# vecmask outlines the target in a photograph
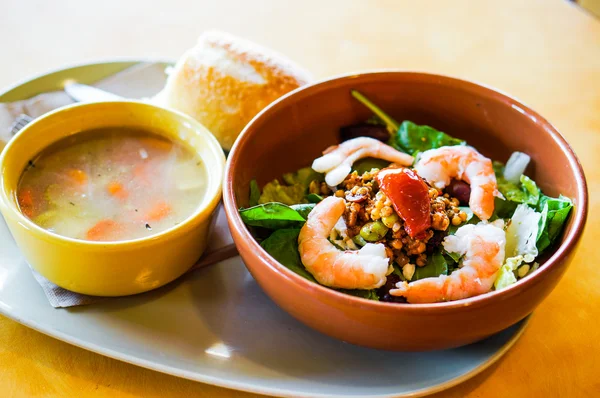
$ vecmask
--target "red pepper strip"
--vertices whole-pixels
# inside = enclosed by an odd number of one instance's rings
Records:
[[[405,222],[405,228],[408,234],[413,238],[417,237],[431,226],[430,206],[430,201],[428,193],[428,187],[425,183],[413,170],[404,168],[382,170],[378,175],[378,181],[380,188],[391,201],[394,208],[399,215]]]

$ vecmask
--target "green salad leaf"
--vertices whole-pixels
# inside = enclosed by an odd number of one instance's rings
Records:
[[[302,226],[306,219],[301,212],[308,214],[304,208],[297,210],[282,203],[273,202],[271,203],[262,204],[245,209],[241,209],[239,212],[242,219],[246,225],[271,229],[278,229]]]
[[[560,195],[558,199],[542,195],[537,206],[537,210],[542,214],[540,219],[537,239],[536,243],[539,253],[554,243],[560,234],[568,217],[573,205],[572,201],[567,197]]]
[[[302,184],[286,185],[281,185],[278,180],[273,180],[264,186],[258,202],[262,204],[273,202],[279,202],[288,205],[301,203],[305,203],[306,201],[305,197],[306,189]]]
[[[471,210],[469,206],[459,206],[460,210],[466,213],[467,217],[467,218],[466,222],[457,226],[451,224],[448,229],[448,234],[450,235],[454,235],[459,228],[464,225],[471,224],[476,224],[480,222],[481,221],[478,217],[474,215],[473,211]]]
[[[302,185],[306,189],[308,189],[310,183],[314,180],[316,180],[320,182],[324,181],[324,174],[316,172],[310,167],[306,167],[298,170],[294,172],[283,174],[282,179],[289,185],[293,185],[298,184]]]
[[[515,283],[517,280],[511,265],[507,263],[502,266],[498,272],[498,274],[494,283],[495,290],[500,290]]]
[[[465,141],[455,138],[432,127],[424,125],[418,125],[410,121],[405,121],[401,124],[388,115],[380,108],[361,93],[355,90],[351,90],[351,95],[368,108],[386,125],[388,130],[392,135],[388,144],[398,150],[414,155],[419,152],[444,146],[465,145]]]
[[[268,183],[263,187],[263,191],[259,198],[258,203],[262,204],[272,202],[278,202],[290,205],[301,203],[308,203],[306,196],[310,183],[315,180],[320,182],[324,181],[324,174],[316,172],[309,167],[305,167],[293,172],[284,174],[282,178],[286,185],[282,184],[276,179]]]
[[[414,155],[418,152],[422,152],[431,149],[438,148],[444,146],[465,145],[465,141],[455,138],[432,127],[425,125],[418,125],[410,121],[404,121],[395,135],[392,136],[388,144],[398,150]]]
[[[437,251],[428,256],[428,260],[426,265],[422,267],[416,267],[415,272],[413,276],[412,281],[430,277],[437,277],[441,275],[448,275],[448,265],[445,258],[441,251]]]
[[[259,185],[255,179],[254,179],[250,181],[250,188],[249,205],[250,207],[258,205],[261,194]]]
[[[379,297],[376,289],[365,290],[359,289],[338,289],[338,291],[343,293],[362,298],[370,300],[379,301]]]
[[[373,158],[365,158],[359,160],[352,165],[352,171],[356,171],[358,174],[360,176],[366,172],[367,172],[374,168],[378,169],[382,169],[389,166],[390,162],[381,159]]]
[[[503,177],[497,177],[498,189],[508,201],[527,204],[532,206],[536,206],[539,200],[540,195],[540,191],[535,182],[525,175],[521,175],[519,183],[514,183],[506,181]]]
[[[494,211],[492,215],[488,221],[494,221],[499,218],[507,219],[511,217],[514,213],[519,203],[510,201],[495,197],[494,200]]]
[[[307,219],[309,214],[313,209],[316,205],[313,203],[309,203],[307,204],[298,204],[290,206],[293,209],[297,212],[305,219]]]
[[[322,199],[323,201],[323,197],[317,194],[311,193],[306,196],[306,198],[309,203],[313,203],[314,204],[319,203]]]
[[[493,166],[496,176],[499,191],[505,197],[506,201],[517,203],[524,203],[535,207],[538,204],[541,193],[535,181],[524,175],[521,175],[519,183],[508,182],[504,177],[504,166],[501,162],[493,162]]]
[[[407,281],[405,277],[402,272],[402,270],[398,264],[394,262],[392,263],[393,269],[392,275],[393,274],[397,276],[403,281]]]
[[[316,281],[313,276],[306,270],[301,261],[298,249],[298,236],[301,229],[295,228],[290,229],[280,229],[275,231],[266,239],[261,244],[262,248],[266,251],[277,261],[299,275],[315,283]]]

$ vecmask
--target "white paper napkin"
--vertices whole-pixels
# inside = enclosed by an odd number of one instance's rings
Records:
[[[165,83],[166,77],[164,66],[156,63],[140,63],[98,82],[93,85],[109,92],[128,98],[140,99],[152,97],[162,89]],[[6,141],[10,140],[10,128],[17,117],[23,113],[35,118],[57,108],[74,102],[67,94],[62,91],[55,92],[43,93],[26,100],[9,103],[0,103],[0,151]],[[84,295],[72,292],[56,285],[32,269],[33,275],[43,290],[50,304],[56,308],[63,308],[90,304],[109,299],[119,299]],[[223,208],[219,206],[217,217],[212,229],[206,253],[210,253],[223,247],[233,243]]]

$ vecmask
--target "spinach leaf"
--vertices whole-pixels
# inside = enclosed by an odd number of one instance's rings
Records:
[[[338,291],[343,293],[362,298],[370,300],[379,301],[379,297],[376,289],[367,290],[357,289],[338,289]]]
[[[418,125],[410,121],[404,121],[401,125],[397,133],[391,137],[388,144],[396,149],[413,155],[420,152],[445,146],[465,145],[465,141],[455,138],[432,127],[425,125]]]
[[[428,260],[426,265],[422,267],[416,267],[415,273],[412,279],[412,281],[421,279],[429,277],[437,277],[441,275],[448,275],[448,265],[441,251],[437,251],[430,255],[429,254]]]
[[[315,283],[316,281],[313,276],[306,270],[301,261],[298,249],[298,236],[301,229],[296,228],[292,229],[280,229],[275,231],[266,239],[261,243],[261,247],[280,263],[299,275]]]
[[[258,205],[261,194],[260,189],[256,180],[254,179],[250,181],[250,188],[249,205],[250,207]]]
[[[573,206],[572,201],[568,198],[561,195],[557,198],[551,198],[543,194],[539,201],[537,209],[542,215],[540,219],[536,246],[539,252],[541,252],[554,243],[562,231],[564,225]]]
[[[273,202],[278,202],[289,205],[306,202],[305,196],[306,188],[301,184],[296,184],[288,186],[286,185],[281,185],[278,180],[274,180],[264,185],[262,194],[259,199],[259,203],[262,204]]]
[[[323,201],[323,197],[317,194],[311,193],[306,196],[306,199],[311,203],[315,203],[313,204],[319,203],[322,199]]]
[[[407,281],[405,277],[402,272],[402,270],[399,265],[395,262],[392,263],[393,269],[392,275],[393,274],[397,276],[403,281]]]
[[[294,227],[300,227],[306,220],[304,216],[298,211],[291,207],[281,203],[273,202],[271,203],[262,204],[246,209],[241,209],[239,212],[245,224],[250,226],[261,227],[272,229],[278,229]],[[305,212],[303,208],[299,210]]]
[[[476,224],[481,221],[477,216],[475,216],[469,206],[460,206],[459,209],[467,214],[467,218],[466,223],[461,224],[457,226],[451,224],[448,229],[448,234],[450,235],[454,235],[459,228],[464,225],[469,224]]]
[[[459,263],[461,258],[462,258],[462,255],[458,253],[454,253],[446,252],[444,249],[444,255],[447,262]],[[448,259],[449,257],[450,261]]]
[[[311,203],[307,204],[297,204],[290,206],[293,209],[297,212],[305,219],[307,219],[309,214],[315,206],[315,204]]]
[[[354,163],[352,167],[352,170],[357,172],[359,176],[369,171],[374,168],[381,169],[389,166],[390,162],[381,159],[371,158],[364,158],[366,159],[361,159]]]
[[[388,144],[396,149],[413,155],[419,152],[444,146],[460,145],[464,145],[465,141],[450,136],[429,126],[423,125],[418,125],[409,121],[404,121],[401,125],[361,93],[355,90],[351,90],[351,95],[368,108],[387,126],[388,130],[392,135]]]

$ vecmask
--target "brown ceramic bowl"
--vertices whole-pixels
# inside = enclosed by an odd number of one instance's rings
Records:
[[[414,351],[451,348],[477,341],[500,331],[526,317],[554,288],[570,263],[584,227],[588,204],[586,183],[582,168],[572,149],[552,125],[535,112],[515,99],[487,87],[465,81],[437,75],[391,71],[360,74],[334,78],[295,90],[272,104],[253,119],[239,138],[229,156],[224,189],[225,208],[234,240],[247,267],[260,286],[279,306],[304,323],[326,334],[351,343],[379,349]],[[506,289],[459,301],[431,304],[396,304],[366,300],[343,294],[311,282],[297,275],[270,257],[253,238],[239,216],[237,209],[248,204],[250,179],[256,178],[261,186],[284,173],[309,165],[328,146],[339,142],[337,129],[341,126],[363,121],[372,113],[351,97],[349,91],[354,88],[362,92],[397,120],[408,120],[433,126],[456,137],[460,137],[492,159],[506,161],[512,151],[524,151],[533,158],[528,172],[548,195],[564,194],[574,200],[575,205],[561,242],[544,258],[539,270]]]

